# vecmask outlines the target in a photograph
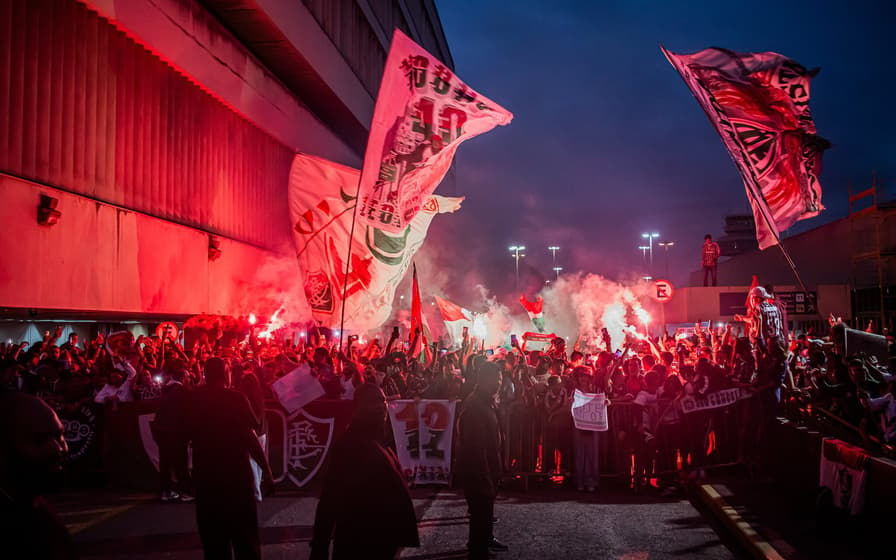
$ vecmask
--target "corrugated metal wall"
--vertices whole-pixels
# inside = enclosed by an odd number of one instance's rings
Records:
[[[0,0],[0,171],[46,183],[121,206],[265,247],[276,247],[290,236],[285,190],[293,152],[242,118],[75,0]]]

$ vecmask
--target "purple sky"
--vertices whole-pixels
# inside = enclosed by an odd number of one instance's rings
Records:
[[[753,1],[748,3],[604,1],[494,2],[443,0],[437,3],[460,78],[515,114],[514,122],[468,142],[458,151],[456,191],[467,198],[462,212],[434,220],[429,242],[443,267],[476,271],[493,292],[509,294],[513,289],[513,261],[506,247],[517,242],[528,247],[521,274],[532,292],[544,278],[552,278],[549,244],[562,246],[558,258],[566,270],[581,270],[616,277],[641,274],[641,233],[651,229],[677,244],[669,253],[671,279],[681,284],[698,263],[703,234],[722,235],[725,214],[750,212],[742,182],[720,139],[679,76],[660,53],[659,42],[674,52],[689,53],[714,45],[738,51],[776,51],[820,72],[813,82],[811,106],[819,133],[835,145],[825,153],[821,180],[826,213],[791,230],[809,229],[847,213],[847,183],[867,188],[874,169],[879,182],[896,195],[896,118],[887,101],[896,97],[893,27],[896,11],[889,2]],[[663,253],[654,247],[655,275],[663,275]],[[465,299],[470,285],[461,285],[454,295]]]

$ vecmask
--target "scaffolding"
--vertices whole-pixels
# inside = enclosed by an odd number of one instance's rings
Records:
[[[881,191],[873,177],[871,187],[859,192],[853,192],[853,187],[849,185],[849,214],[852,269],[852,303],[855,327],[864,329],[870,320],[875,322],[874,330],[878,332],[883,328],[893,331],[892,321],[896,310],[896,291],[890,286],[896,274],[896,201],[881,201]]]

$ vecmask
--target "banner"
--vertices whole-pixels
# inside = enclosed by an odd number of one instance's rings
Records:
[[[820,464],[819,485],[828,489],[831,493],[832,505],[853,515],[862,514],[867,474],[866,467],[868,456],[864,450],[841,440],[826,437],[822,442],[822,450]]]
[[[452,341],[453,344],[461,344],[463,337],[463,328],[472,329],[473,316],[472,312],[454,303],[435,295],[435,300]]]
[[[759,247],[763,249],[778,243],[779,232],[790,228],[796,221],[814,217],[824,208],[821,202],[821,187],[818,181],[822,153],[830,144],[818,136],[809,110],[810,80],[817,71],[808,71],[800,65],[779,54],[771,52],[741,54],[718,48],[711,48],[689,55],[674,54],[663,48],[663,53],[679,73],[710,119],[739,169],[753,210]]]
[[[307,362],[274,382],[271,387],[273,392],[285,410],[292,414],[310,402],[324,395],[325,391],[320,382],[312,373]]]
[[[576,429],[591,431],[608,431],[607,401],[605,393],[585,393],[577,389],[575,390],[571,409]]]
[[[715,392],[700,397],[686,396],[681,399],[681,407],[683,412],[687,414],[698,411],[726,407],[742,399],[750,398],[753,393],[738,387]]]
[[[399,462],[408,481],[418,484],[450,484],[452,456],[451,458],[456,402],[447,400],[424,400],[396,400],[388,403],[389,414]]]
[[[459,145],[466,140],[512,121],[511,113],[471,89],[438,60],[396,28],[385,65],[370,131],[360,184],[360,205],[358,219],[361,224],[393,234],[401,234],[421,210],[448,170]]]
[[[521,294],[519,300],[522,306],[523,306],[536,329],[539,333],[543,333],[545,329],[545,326],[543,310],[543,298],[539,295],[535,302],[529,302],[525,296]]]
[[[296,154],[291,168],[289,184],[289,203],[298,260],[305,292],[313,317],[323,327],[338,328],[340,321],[343,285],[346,289],[345,324],[347,330],[363,332],[379,328],[391,314],[394,291],[409,267],[412,257],[423,243],[433,217],[439,213],[450,213],[459,209],[463,198],[429,197],[422,210],[397,237],[357,222],[351,242],[351,261],[346,282],[346,255],[348,250],[352,216],[355,209],[354,193],[359,179],[359,171],[326,160],[303,154]]]

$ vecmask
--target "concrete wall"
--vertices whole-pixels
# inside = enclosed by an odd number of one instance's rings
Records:
[[[143,313],[193,314],[203,312],[241,315],[251,311],[269,315],[280,302],[266,300],[266,294],[257,293],[260,282],[258,270],[272,260],[295,264],[293,256],[282,256],[226,239],[220,239],[221,255],[215,262],[208,259],[208,236],[203,232],[0,174],[0,221],[5,231],[0,239],[0,307],[112,311]],[[59,200],[57,209],[63,214],[57,225],[39,226],[35,216],[40,194],[47,194]]]
[[[672,300],[666,304],[665,315],[667,324],[688,323],[711,320],[730,321],[734,319],[733,315],[721,315],[720,304],[720,293],[739,293],[744,295],[744,302],[749,289],[748,285],[733,285],[731,286],[703,287],[687,287],[675,290]],[[812,321],[827,317],[831,313],[845,320],[851,319],[850,293],[849,286],[844,284],[818,285],[815,289],[817,296],[819,314],[791,314],[788,319],[795,320]],[[792,292],[799,291],[798,287],[790,285],[775,285],[775,291]]]

